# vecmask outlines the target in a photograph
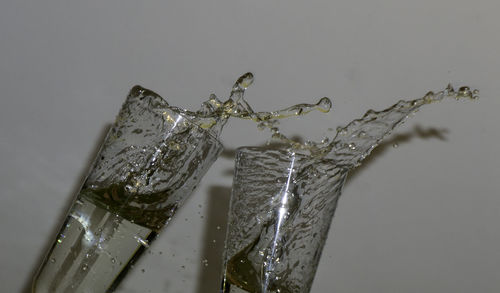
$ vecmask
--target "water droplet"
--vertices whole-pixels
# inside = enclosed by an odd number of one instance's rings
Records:
[[[457,98],[462,97],[471,97],[472,95],[472,93],[469,87],[465,86],[461,87],[460,87],[457,94]]]
[[[219,230],[222,228],[220,226],[216,226],[216,229]]]
[[[353,143],[349,143],[348,145],[349,149],[354,150],[356,149],[356,145]]]
[[[394,143],[392,146],[394,147],[392,148],[396,148],[400,146],[399,145],[398,143]]]
[[[116,263],[116,260],[113,258],[111,258],[111,263]]]
[[[248,72],[238,78],[235,85],[239,86],[237,87],[243,89],[247,89],[253,82],[254,81],[254,77],[252,73],[250,72]]]
[[[55,263],[56,261],[56,259],[55,258],[51,258],[50,261],[51,263]]]
[[[322,112],[326,113],[327,111],[328,113],[332,106],[332,103],[330,99],[326,97],[324,97],[319,100],[319,102],[315,105],[317,105],[317,109]]]
[[[433,91],[429,91],[423,98],[424,102],[429,103],[431,103],[434,99],[435,95]]]
[[[82,267],[82,270],[85,271],[88,269],[87,263],[86,265],[85,263]]]

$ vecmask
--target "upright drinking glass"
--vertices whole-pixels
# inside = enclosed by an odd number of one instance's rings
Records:
[[[230,206],[224,261],[222,293],[257,293],[278,292],[282,293],[309,292],[338,200],[348,169],[336,164],[333,160],[318,159],[298,151],[255,147],[244,147],[237,150],[235,171]]]
[[[124,276],[130,265],[144,250],[171,218],[179,207],[193,191],[205,173],[221,152],[222,146],[214,133],[197,125],[177,109],[169,106],[167,102],[154,93],[137,86],[132,89],[113,126],[107,136],[83,186],[76,198],[33,283],[33,292],[87,292],[96,293],[113,291]]]

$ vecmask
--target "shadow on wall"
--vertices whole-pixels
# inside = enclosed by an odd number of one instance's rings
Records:
[[[417,124],[414,128],[406,132],[392,135],[390,138],[385,140],[375,148],[369,156],[363,161],[361,165],[355,168],[348,173],[346,184],[347,186],[355,178],[380,157],[389,151],[393,147],[402,145],[408,143],[417,138],[426,140],[433,139],[437,139],[442,141],[446,141],[446,135],[449,131],[446,129],[440,129],[433,127],[424,128]]]
[[[220,284],[222,268],[224,245],[229,207],[231,188],[226,186],[210,186],[209,193],[208,212],[206,216],[203,239],[202,258],[205,261],[201,263],[201,268],[199,277],[197,281],[196,293],[217,292],[220,288]]]

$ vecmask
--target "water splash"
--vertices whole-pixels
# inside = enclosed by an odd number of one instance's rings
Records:
[[[225,271],[222,291],[226,293],[239,292],[264,293],[309,292],[335,208],[348,172],[360,164],[370,153],[389,133],[424,105],[440,101],[446,98],[465,99],[477,99],[479,92],[468,87],[461,87],[456,91],[449,84],[445,89],[437,92],[429,92],[422,98],[406,101],[402,100],[387,109],[380,111],[369,110],[364,116],[351,122],[346,127],[338,127],[336,135],[330,143],[328,139],[318,143],[302,144],[291,140],[282,135],[277,137],[278,141],[289,145],[275,149],[269,148],[241,148],[236,159],[236,168],[226,244]]]
[[[170,105],[157,94],[151,91],[136,85],[131,91],[130,96],[138,97],[151,96],[162,101],[163,107],[167,107],[190,118],[191,121],[202,128],[210,130],[215,137],[218,137],[230,117],[251,120],[258,123],[259,129],[269,128],[272,132],[274,137],[278,137],[279,130],[275,127],[276,120],[296,116],[304,115],[313,111],[317,111],[327,113],[332,108],[332,103],[329,98],[324,97],[314,104],[299,104],[279,110],[266,112],[260,112],[254,111],[244,97],[246,89],[254,82],[254,76],[251,72],[247,72],[238,78],[233,85],[229,97],[226,101],[222,102],[215,94],[211,94],[208,100],[204,102],[199,110],[195,111],[191,111]],[[283,135],[281,140],[287,140]]]
[[[402,124],[406,119],[419,110],[422,106],[440,101],[446,98],[463,99],[478,99],[479,90],[472,90],[466,86],[460,87],[456,92],[450,83],[444,90],[436,92],[431,91],[421,98],[407,101],[402,100],[387,109],[380,111],[369,110],[364,114],[362,118],[354,120],[344,127],[338,127],[336,135],[332,142],[320,150],[326,159],[334,159],[340,164],[350,167],[358,166],[364,158],[366,158],[377,145],[398,126]],[[322,145],[316,145],[317,149]]]

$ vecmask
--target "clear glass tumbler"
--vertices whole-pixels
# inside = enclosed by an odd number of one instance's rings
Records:
[[[145,249],[158,233],[169,221],[176,211],[191,193],[222,150],[222,146],[215,134],[197,125],[175,108],[169,106],[167,102],[151,91],[136,86],[131,91],[105,140],[97,157],[58,234],[46,256],[33,282],[33,292],[89,292],[93,293],[112,292],[124,277],[131,264]]]
[[[266,293],[273,292],[288,293],[309,292],[327,235],[348,169],[337,164],[332,160],[315,158],[309,155],[296,151],[255,147],[244,147],[237,150],[235,171],[231,198],[225,247],[223,278],[221,292],[228,293]]]

